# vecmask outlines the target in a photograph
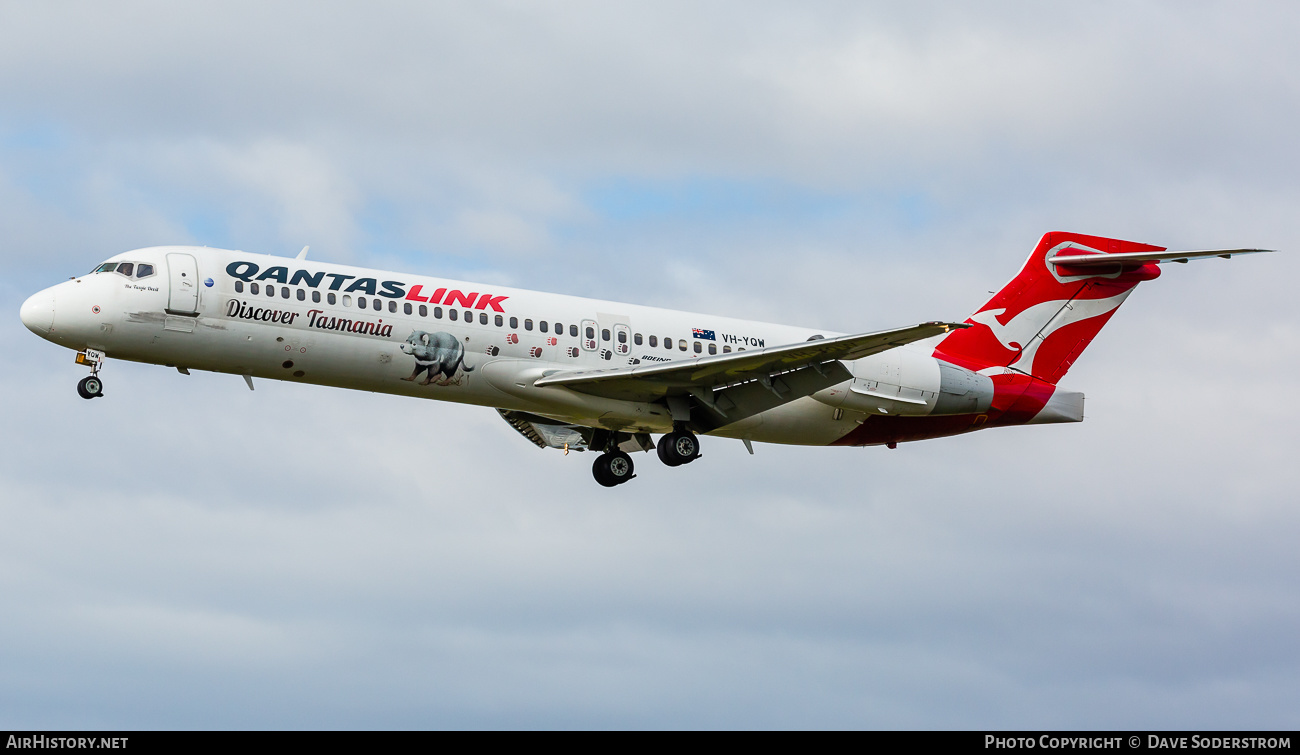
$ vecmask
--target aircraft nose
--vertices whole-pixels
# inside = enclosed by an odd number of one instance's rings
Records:
[[[40,336],[44,337],[48,335],[52,329],[54,317],[54,292],[50,289],[46,289],[31,296],[21,305],[20,316],[23,324],[30,330]]]

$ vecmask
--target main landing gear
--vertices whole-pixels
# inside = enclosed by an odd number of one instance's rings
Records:
[[[595,459],[592,467],[593,475],[597,482],[604,487],[614,487],[635,478],[633,460],[627,453],[619,449],[611,436],[605,451]],[[687,430],[681,429],[663,436],[657,444],[658,456],[665,465],[673,467],[688,463],[700,457],[698,437]],[[649,449],[648,442],[643,448]]]
[[[677,430],[669,434],[662,436],[657,445],[657,453],[661,462],[668,466],[673,467],[688,463],[700,457],[698,438],[691,432],[684,430]]]
[[[87,349],[83,352],[79,352],[76,356],[76,364],[91,366],[92,374],[78,382],[77,389],[79,395],[84,399],[91,399],[104,396],[102,380],[97,376],[104,360],[104,353],[93,349]]]
[[[595,458],[593,465],[593,474],[597,482],[604,487],[613,487],[631,480],[635,476],[633,461],[628,454],[614,447]]]

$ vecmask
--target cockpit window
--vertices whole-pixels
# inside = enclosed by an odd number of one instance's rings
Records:
[[[129,278],[143,279],[155,275],[155,265],[146,263],[120,262],[106,262],[95,268],[91,273],[116,272]]]

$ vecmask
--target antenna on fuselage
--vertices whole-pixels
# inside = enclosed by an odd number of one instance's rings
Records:
[[[310,246],[304,246],[295,258],[300,260],[306,258]]]

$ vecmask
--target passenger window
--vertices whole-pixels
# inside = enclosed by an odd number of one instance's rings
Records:
[[[427,305],[421,304],[418,309],[419,316],[423,318],[428,316],[428,310]]]
[[[708,346],[708,350],[709,354],[713,355],[717,354],[717,347],[716,343],[711,342]]]
[[[374,299],[372,303],[373,303],[373,308],[377,311],[383,311],[383,302],[379,299]]]
[[[342,298],[342,305],[345,307],[351,307],[352,303],[352,298],[348,295],[343,295]]]
[[[306,297],[306,292],[302,289],[297,289],[296,296],[297,300],[301,301],[305,301]]]
[[[357,304],[358,308],[362,309],[366,309],[368,305],[367,300],[363,297],[358,297]]]
[[[275,297],[275,291],[274,286],[268,284],[265,289],[267,297]]]
[[[545,333],[549,332],[549,323],[543,320],[539,322],[539,328],[540,332]]]
[[[489,321],[488,315],[484,312],[482,312],[479,317],[479,321],[481,325],[487,325]]]
[[[694,341],[694,345],[693,348],[694,352],[698,354],[702,352],[702,345],[700,341]]]
[[[664,339],[664,348],[671,350],[673,347],[673,339],[666,337]]]
[[[453,309],[448,309],[448,316],[450,320],[455,321],[458,319],[458,311]]]
[[[512,330],[518,329],[518,318],[513,316],[509,320],[509,325]]]
[[[627,332],[622,330],[617,332],[617,339],[619,343],[623,344],[627,344]]]
[[[499,314],[495,316],[495,325],[498,327],[502,327],[504,323],[503,316]]]
[[[648,345],[652,347],[658,347],[658,338],[651,334],[648,338]]]
[[[684,352],[687,351],[687,343],[686,339],[681,339],[679,342],[679,350]],[[698,342],[697,345],[698,347]]]
[[[117,268],[117,272],[131,278],[134,272],[134,264],[129,262],[119,263]]]
[[[586,338],[590,340],[595,340],[595,332],[594,328],[590,326],[586,328]]]
[[[723,350],[724,353],[730,353],[732,350],[730,346],[728,345],[724,345]]]
[[[321,299],[320,291],[312,290],[312,299],[313,303],[320,303]]]
[[[280,291],[281,291],[281,297],[285,299],[289,299],[291,295],[290,287],[282,287]]]
[[[403,311],[405,315],[411,315],[413,312],[413,307],[411,303],[407,302],[403,304]]]
[[[331,292],[327,294],[327,303],[331,305],[335,305],[337,300],[335,294]]]
[[[238,293],[242,293],[244,290],[244,285],[242,280],[236,280],[234,286],[235,291]]]
[[[469,310],[464,310],[464,320],[468,323],[473,323],[473,313]]]
[[[136,275],[137,279],[148,277],[154,275],[154,269],[152,264],[141,263],[137,268]]]
[[[435,319],[441,319],[443,315],[443,310],[439,307],[435,307],[433,311]]]
[[[563,335],[564,331],[563,325],[558,322],[554,324],[554,332],[558,335]]]
[[[251,294],[259,294],[260,292],[259,288],[259,284],[254,282],[255,283],[250,283],[249,289]]]
[[[389,313],[396,313],[397,309],[397,305],[396,301],[390,300],[389,303]],[[407,306],[407,314],[409,314],[409,303]]]
[[[643,341],[642,335],[640,333],[636,333],[633,338],[634,344],[639,346],[642,345]]]
[[[610,329],[602,329],[601,331],[602,341],[609,341],[611,338]]]
[[[569,332],[571,337],[577,337],[578,333],[578,325],[569,325]]]
[[[533,321],[530,319],[524,319],[524,329],[527,331],[533,331]]]

